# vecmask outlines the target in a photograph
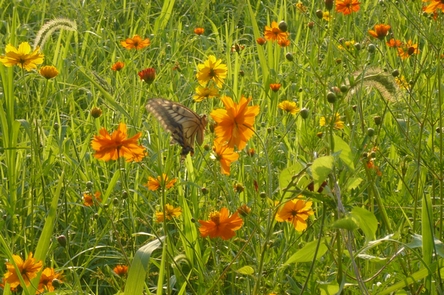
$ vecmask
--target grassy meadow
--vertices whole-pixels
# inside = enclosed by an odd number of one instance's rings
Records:
[[[441,1],[399,0],[328,0],[124,1],[0,0],[0,272],[0,294],[310,294],[444,294],[444,220],[444,124],[443,120],[444,6]],[[147,103],[156,97],[180,103],[208,120],[202,145],[195,143],[194,152],[183,156],[180,144],[170,144],[171,139],[156,116],[146,110]],[[239,114],[229,133],[221,117],[233,119],[233,112]],[[121,143],[128,151],[111,145],[117,135],[128,142]],[[29,43],[30,56],[17,49],[24,42]],[[230,99],[238,111],[227,108]]]

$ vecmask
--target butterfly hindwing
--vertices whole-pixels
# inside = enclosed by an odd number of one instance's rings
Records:
[[[171,134],[172,143],[178,143],[182,148],[181,156],[186,156],[189,152],[194,153],[194,143],[196,139],[199,145],[203,144],[204,135],[204,131],[207,123],[206,116],[200,116],[188,108],[178,103],[163,99],[158,98],[149,100],[146,106],[147,110],[154,115],[164,129]]]

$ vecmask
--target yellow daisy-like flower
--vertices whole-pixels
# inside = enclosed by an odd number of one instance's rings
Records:
[[[166,189],[169,189],[174,186],[174,185],[177,181],[176,177],[170,180],[169,180],[167,175],[164,173],[163,172],[162,176],[158,176],[157,179],[149,176],[148,181],[144,186],[146,186],[149,190],[154,191],[156,191],[162,187],[162,184],[164,184]]]
[[[55,268],[50,268],[46,267],[42,272],[38,286],[38,290],[36,294],[42,294],[46,292],[44,291],[48,291],[51,292],[55,290],[55,287],[53,285],[54,280],[56,280],[60,283],[62,283],[62,274],[60,273],[56,273],[54,269]]]
[[[354,47],[355,41],[353,40],[349,40],[351,41],[346,41],[342,44],[344,45],[338,45],[338,49],[345,50],[353,50],[356,48]]]
[[[179,207],[175,207],[169,204],[166,204],[165,207],[165,216],[163,212],[156,212],[156,222],[163,222],[165,217],[166,217],[167,220],[171,220],[178,217],[182,214],[182,209]]]
[[[56,77],[59,73],[56,67],[52,66],[42,66],[39,71],[40,75],[47,79],[50,79]]]
[[[0,57],[0,61],[4,66],[9,67],[16,65],[29,71],[37,68],[37,65],[42,64],[44,60],[44,54],[40,53],[38,47],[32,52],[31,47],[28,42],[22,42],[17,49],[10,44],[7,45],[5,50],[6,54]]]
[[[338,130],[339,129],[344,129],[344,123],[341,119],[339,113],[336,113],[334,118],[333,127],[333,128]],[[326,124],[331,124],[331,118],[327,123],[327,119],[325,117],[321,117],[319,123],[321,127],[324,126],[328,125]]]
[[[195,75],[198,81],[202,86],[206,86],[209,81],[211,80],[215,83],[218,88],[221,88],[226,78],[228,69],[226,65],[227,64],[223,64],[221,59],[216,59],[215,55],[210,55],[206,61],[202,64],[198,64],[198,73]]]
[[[29,286],[31,280],[37,276],[37,274],[43,266],[43,262],[41,261],[36,262],[34,257],[33,259],[33,253],[29,253],[28,257],[24,262],[21,257],[17,255],[11,255],[26,285]],[[20,280],[16,269],[12,263],[7,262],[6,264],[7,272],[4,276],[5,282],[9,283],[11,288],[15,288],[20,285]]]
[[[200,102],[208,98],[213,98],[219,96],[219,91],[217,88],[213,87],[205,87],[199,86],[195,89],[196,93],[193,97],[194,101],[199,102]]]
[[[299,112],[300,109],[298,107],[296,103],[291,101],[286,100],[278,104],[278,107],[284,111],[291,113],[293,115]]]

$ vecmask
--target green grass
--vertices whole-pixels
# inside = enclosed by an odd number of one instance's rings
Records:
[[[48,81],[35,72],[0,66],[0,259],[11,261],[13,254],[25,258],[30,251],[46,266],[63,273],[63,283],[54,294],[161,294],[419,294],[443,294],[444,290],[442,278],[444,197],[444,161],[442,108],[443,104],[442,13],[435,19],[422,13],[423,1],[362,1],[359,12],[344,16],[332,10],[330,22],[316,17],[316,10],[325,10],[323,1],[302,1],[308,9],[305,13],[297,10],[294,1],[39,1],[0,1],[0,55],[8,44],[33,43],[39,30],[51,19],[65,18],[76,22],[76,31],[62,29],[53,32],[42,47],[46,65],[55,65],[61,74]],[[239,101],[241,95],[252,98],[250,105],[261,106],[255,125],[255,134],[232,167],[230,176],[221,174],[219,163],[211,158],[211,149],[215,136],[207,126],[204,146],[196,148],[194,156],[181,161],[179,145],[170,145],[169,136],[144,108],[148,99],[158,97],[180,102],[199,113],[209,114],[223,105],[218,98],[194,104],[192,97],[198,84],[196,77],[197,65],[204,62],[211,53],[228,66],[228,76],[220,93]],[[105,162],[95,159],[90,142],[103,126],[111,133],[120,122],[127,123],[129,136],[142,132],[140,143],[147,148],[148,155],[140,163],[127,163],[122,160]],[[244,203],[252,209],[234,238],[227,241],[200,237],[198,220],[206,220],[211,211],[226,207],[233,212]],[[293,199],[301,194],[313,202],[314,215],[308,221],[308,227],[302,234],[289,224],[275,222],[275,202]],[[256,42],[263,35],[264,26],[282,20],[287,21],[291,44],[283,49],[271,41],[260,47]],[[418,44],[419,52],[404,60],[384,43],[391,37]],[[149,176],[156,177],[164,173],[179,181],[171,190],[152,192],[145,187]],[[166,203],[181,207],[183,212],[180,218],[162,223],[155,222],[155,214]],[[137,51],[124,49],[119,42],[136,34],[151,40],[150,47]],[[308,109],[308,118],[283,113],[276,105],[283,100],[296,101],[299,107]],[[391,32],[383,41],[370,37],[367,32],[379,23],[390,24]],[[83,193],[101,191],[102,203],[88,208],[82,204]],[[156,80],[150,85],[142,82],[136,73],[148,67],[156,68]],[[344,130],[335,130],[331,121],[321,128],[320,117],[332,118],[337,112],[345,124]],[[130,265],[129,276],[122,278],[113,273],[113,268],[118,264]],[[346,86],[333,104],[325,98],[332,87]],[[398,86],[392,74],[396,69],[407,81],[408,89]],[[35,294],[37,279],[17,294]],[[338,46],[352,40],[360,46],[341,51]],[[109,69],[117,60],[126,64],[120,73]],[[104,114],[94,119],[89,112],[94,107],[100,107]],[[269,83],[282,83],[279,92],[270,91]],[[56,239],[62,234],[68,239],[65,248]],[[206,28],[202,37],[193,33],[195,27]],[[230,51],[234,44],[246,46],[238,53]],[[381,173],[366,164],[371,157]],[[234,184],[242,184],[244,191],[234,191]],[[325,180],[327,184],[321,193],[315,192]],[[306,189],[314,181],[315,193]],[[247,154],[249,147],[255,150],[254,157]],[[6,265],[1,263],[0,271],[6,274]],[[373,53],[368,50],[370,44],[377,46]],[[381,117],[381,124],[374,123],[377,116]],[[11,294],[7,287],[2,294]]]

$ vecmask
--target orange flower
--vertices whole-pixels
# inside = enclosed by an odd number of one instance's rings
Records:
[[[95,201],[99,203],[102,201],[101,198],[101,193],[100,191],[96,191],[93,197],[91,193],[84,193],[83,196],[83,202],[84,206],[88,206],[89,207],[94,205],[95,203]]]
[[[215,159],[220,162],[221,166],[221,173],[228,175],[230,175],[230,169],[231,163],[237,161],[239,157],[238,153],[234,152],[234,148],[228,147],[228,146],[221,143],[219,139],[216,139],[214,142],[213,151],[215,155]]]
[[[119,61],[115,63],[114,63],[112,67],[111,66],[111,70],[116,71],[121,71],[119,70],[123,69],[124,65],[124,63]]]
[[[382,40],[387,36],[388,32],[390,29],[391,28],[390,25],[380,24],[378,24],[374,26],[374,30],[369,30],[368,33],[375,38]]]
[[[58,280],[61,284],[61,275],[60,273],[56,273],[54,269],[52,268],[45,268],[42,272],[38,286],[38,290],[35,294],[42,294],[46,292],[47,291],[51,292],[55,290],[53,283],[54,280]]]
[[[175,207],[169,204],[166,204],[165,207],[165,216],[164,217],[164,212],[157,212],[155,213],[156,217],[156,222],[163,222],[166,215],[166,217],[167,220],[172,220],[172,218],[176,218],[180,216],[182,213],[182,209],[179,207]]]
[[[242,227],[243,221],[238,215],[237,211],[233,215],[229,216],[229,212],[227,208],[223,207],[219,212],[215,211],[209,214],[209,220],[207,221],[199,220],[200,225],[199,230],[203,238],[207,237],[214,238],[219,237],[223,239],[223,240],[227,240],[235,236],[235,231],[239,230]]]
[[[123,47],[129,50],[134,49],[139,50],[144,48],[150,45],[150,40],[147,38],[143,40],[142,39],[139,35],[134,35],[134,37],[132,38],[127,38],[127,39],[120,42]]]
[[[273,42],[276,41],[286,40],[289,34],[287,33],[289,32],[284,32],[280,30],[277,22],[273,21],[271,25],[271,27],[267,26],[265,26],[265,31],[264,33],[265,39]]]
[[[402,46],[402,42],[400,40],[394,39],[393,38],[391,39],[387,42],[385,43],[390,47],[396,48]]]
[[[404,44],[400,47],[397,48],[398,52],[398,54],[402,59],[406,59],[410,57],[411,55],[420,53],[420,51],[418,48],[418,44],[413,44],[411,40],[410,40],[405,44]]]
[[[123,277],[127,275],[128,271],[128,266],[124,265],[118,265],[113,268],[114,274],[115,272],[118,276]]]
[[[278,212],[275,218],[277,222],[282,222],[286,221],[292,223],[296,230],[300,232],[306,229],[307,225],[306,221],[310,215],[314,214],[313,210],[311,209],[312,203],[311,201],[305,201],[301,199],[293,199],[286,202],[283,206]]]
[[[27,259],[24,262],[21,257],[17,255],[12,255],[12,257],[18,270],[26,285],[29,286],[31,280],[37,276],[37,273],[41,270],[43,263],[42,261],[35,262],[35,258],[33,258],[33,254],[30,252]],[[19,276],[16,269],[12,263],[7,262],[6,264],[7,272],[8,273],[4,274],[5,282],[9,284],[11,288],[15,288],[20,285],[20,281]]]
[[[266,39],[262,37],[260,37],[256,39],[257,44],[260,45],[264,45],[266,43]]]
[[[251,210],[251,209],[248,205],[245,204],[241,205],[241,206],[237,208],[237,211],[240,215],[244,217],[250,214]]]
[[[280,47],[286,47],[290,45],[290,40],[286,39],[281,39],[283,40],[278,40],[277,42]]]
[[[91,146],[96,152],[94,155],[95,158],[106,161],[112,160],[116,160],[120,157],[125,157],[127,162],[133,161],[137,162],[141,161],[146,154],[146,149],[142,146],[137,144],[137,140],[140,138],[141,134],[140,132],[130,138],[127,138],[127,129],[126,124],[120,123],[117,130],[110,135],[104,127],[100,131],[100,135],[95,136],[91,142]]]
[[[282,84],[276,83],[272,83],[269,85],[271,90],[274,92],[276,92],[280,89],[281,85]]]
[[[39,72],[43,77],[47,79],[51,79],[57,76],[59,73],[56,67],[52,66],[44,66],[40,68]]]
[[[164,173],[163,172],[162,176],[158,176],[157,179],[150,177],[148,178],[148,182],[143,186],[146,186],[149,190],[154,191],[156,191],[164,186],[165,186],[166,189],[169,189],[174,186],[174,185],[177,181],[176,177],[169,181],[168,178],[168,176]]]
[[[253,124],[254,125],[255,118],[259,113],[259,106],[247,106],[251,99],[252,98],[246,99],[243,95],[238,105],[229,97],[224,95],[221,99],[226,109],[218,109],[211,112],[211,116],[217,123],[215,130],[216,135],[220,138],[221,142],[228,142],[228,146],[232,148],[236,145],[238,150],[242,150],[246,146],[246,142],[253,136],[254,132]]]
[[[146,83],[151,84],[155,79],[156,74],[154,68],[148,68],[143,70],[139,72],[138,73],[138,74],[141,80],[144,80]]]
[[[204,28],[198,27],[194,29],[194,33],[198,35],[202,35],[204,32],[205,31]]]
[[[358,0],[337,0],[336,3],[336,11],[345,15],[352,14],[350,13],[355,12],[359,11],[360,8]]]
[[[442,12],[444,12],[444,1],[442,0],[432,0],[430,4],[427,6],[423,8],[423,11],[427,13],[437,13],[437,10],[441,9]]]

